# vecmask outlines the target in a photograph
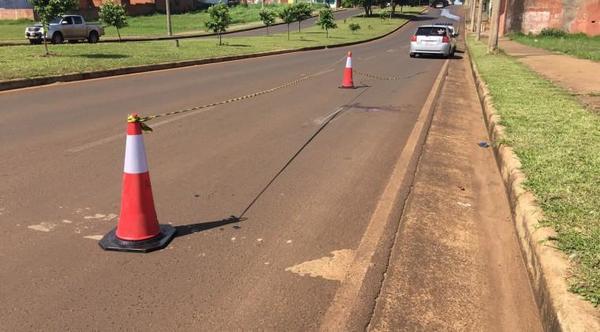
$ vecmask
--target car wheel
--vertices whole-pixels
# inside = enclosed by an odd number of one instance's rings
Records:
[[[52,35],[52,39],[51,40],[53,44],[62,44],[64,40],[63,36],[60,32],[56,32]]]
[[[415,53],[409,53],[409,55],[412,59],[413,58],[415,57]]]
[[[99,41],[99,37],[97,32],[95,31],[91,31],[88,38],[88,42],[91,43],[97,43]]]

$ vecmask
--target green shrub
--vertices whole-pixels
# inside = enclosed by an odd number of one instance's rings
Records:
[[[539,36],[548,37],[563,37],[567,36],[567,32],[564,31],[559,29],[553,28],[545,28],[540,31]]]

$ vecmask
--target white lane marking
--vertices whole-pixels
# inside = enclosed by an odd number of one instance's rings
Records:
[[[458,202],[456,203],[462,207],[466,207],[464,208],[468,207],[471,207],[471,204],[469,203]]]
[[[32,230],[44,232],[49,232],[53,230],[56,226],[56,224],[48,222],[42,222],[39,224],[35,225],[31,225],[26,228],[28,228]]]
[[[118,139],[122,139],[127,135],[123,134],[117,134],[105,138],[94,141],[72,148],[68,149],[67,152],[74,153],[81,152],[104,144],[109,143]],[[210,107],[208,108],[183,114],[158,122],[154,123],[150,126],[153,128],[156,128],[169,123],[188,117],[194,115],[203,113],[214,109],[216,107]]]
[[[285,269],[285,271],[292,272],[301,276],[320,277],[324,279],[338,281],[343,281],[348,269],[354,258],[354,251],[349,249],[343,249],[330,252],[333,256],[326,256],[318,259],[305,262]]]
[[[291,244],[292,242],[292,240],[288,240],[287,239],[286,244]]]
[[[106,215],[102,214],[96,214],[92,216],[84,216],[84,219],[101,219],[106,217]]]
[[[387,184],[379,199],[365,231],[360,241],[359,246],[354,255],[354,259],[321,322],[320,331],[329,331],[346,330],[346,325],[356,308],[363,305],[359,296],[366,275],[372,263],[373,256],[379,245],[385,229],[396,203],[407,174],[413,156],[417,147],[420,143],[421,136],[433,110],[439,88],[447,72],[449,60],[446,60],[435,80],[432,89],[419,113],[417,120],[395,164]]]
[[[103,235],[90,235],[88,236],[84,236],[84,238],[89,239],[95,240],[98,241],[102,239],[103,237]]]
[[[63,219],[62,222],[68,224],[74,223],[73,222],[73,221],[65,219]]]

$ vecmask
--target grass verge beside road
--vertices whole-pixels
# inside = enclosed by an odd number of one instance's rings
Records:
[[[584,59],[587,59],[595,61],[600,61],[600,36],[589,37],[583,34],[566,34],[563,36],[552,36],[534,35],[514,34],[509,37],[518,42],[531,46],[545,49],[562,53]]]
[[[512,147],[522,162],[522,169],[527,177],[526,187],[535,194],[545,215],[544,223],[553,227],[557,231],[559,248],[568,254],[573,266],[573,274],[569,281],[572,291],[579,294],[596,305],[600,304],[600,221],[600,117],[584,108],[573,96],[538,75],[507,55],[486,55],[486,45],[469,38],[469,46],[478,69],[489,88],[493,103],[501,118],[501,123],[506,129],[506,144]]]
[[[407,21],[404,17],[384,21],[375,17],[368,18],[357,17],[338,21],[338,29],[330,30],[328,39],[323,30],[315,26],[303,29],[300,34],[292,27],[291,41],[287,41],[287,34],[255,37],[223,37],[225,45],[217,46],[218,39],[209,38],[190,40],[181,40],[179,48],[175,47],[175,41],[163,41],[124,43],[77,44],[50,45],[50,51],[55,55],[48,57],[42,56],[44,47],[18,46],[0,48],[0,80],[41,77],[93,71],[132,66],[217,57],[248,54],[278,50],[297,49],[306,47],[338,44],[363,40],[379,36],[391,31]],[[351,32],[347,26],[351,23],[361,24],[361,30],[355,33]],[[415,7],[411,12],[416,13],[421,11],[422,7]]]

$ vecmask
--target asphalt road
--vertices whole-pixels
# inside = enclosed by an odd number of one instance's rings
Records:
[[[0,243],[0,287],[2,331],[30,330],[311,330],[319,328],[361,243],[398,161],[414,167],[409,160],[397,160],[408,141],[433,83],[445,60],[408,58],[408,40],[418,21],[383,39],[354,47],[299,53],[11,91],[0,94],[0,224],[4,236]],[[179,235],[166,250],[144,255],[101,251],[96,239],[114,227],[119,210],[126,118],[128,113],[156,114],[233,98],[274,87],[307,76],[301,83],[261,96],[150,122],[155,132],[144,135],[159,220],[178,226]],[[381,284],[397,223],[386,223],[357,294],[362,306],[352,309],[348,330],[362,330],[369,322]],[[384,81],[355,77],[356,89],[339,89],[346,52],[352,50],[355,69],[377,75],[398,76],[398,80]],[[405,201],[409,183],[403,183],[396,203]],[[396,204],[390,214],[398,220],[403,204]],[[233,223],[226,218],[243,215],[241,221]]]

